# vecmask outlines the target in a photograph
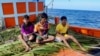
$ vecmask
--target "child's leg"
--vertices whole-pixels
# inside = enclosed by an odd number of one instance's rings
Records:
[[[68,35],[67,38],[72,39],[70,40],[74,41],[84,52],[85,50],[80,44],[72,35]]]
[[[26,48],[26,51],[28,51],[30,47],[29,46],[25,40],[24,39],[22,35],[19,35],[18,37],[19,39]]]
[[[43,43],[54,41],[54,36],[49,35],[48,37],[47,35],[48,38],[42,41],[45,42]]]
[[[46,34],[42,36],[43,40],[46,40],[48,37],[48,35]]]
[[[36,39],[36,43],[39,44],[40,43],[39,39]]]
[[[37,36],[36,39],[36,43],[39,44],[44,40],[39,36]]]
[[[70,45],[69,45],[67,41],[68,39],[64,37],[61,37],[61,39],[68,48],[72,49]]]
[[[71,48],[67,41],[67,38],[60,36],[56,36],[56,37],[55,41],[60,42],[64,41],[62,42],[69,48]]]
[[[33,40],[35,37],[32,35],[29,36],[29,41]]]

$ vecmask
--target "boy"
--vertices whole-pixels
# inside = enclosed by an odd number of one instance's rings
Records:
[[[32,33],[34,33],[34,29],[33,31],[34,27],[33,25],[29,20],[29,16],[27,15],[25,15],[23,20],[23,24],[21,26],[21,35],[18,36],[19,39],[25,47],[25,51],[27,52],[27,51],[31,50],[31,48],[28,44],[27,42],[30,41],[35,40],[35,34]]]
[[[49,35],[48,36],[49,24],[47,20],[48,17],[46,13],[42,13],[41,16],[40,22],[38,22],[35,26],[35,30],[34,30],[38,35],[36,41],[38,43],[44,43],[49,42],[54,40],[54,37]]]
[[[67,22],[67,18],[64,16],[62,16],[61,19],[61,23],[59,23],[56,27],[56,32],[57,32],[56,36],[56,40],[60,42],[63,41],[65,45],[69,48],[71,48],[68,43],[67,41],[70,39],[76,43],[84,52],[85,50],[79,43],[72,35],[68,35],[67,33],[69,26],[69,24]]]

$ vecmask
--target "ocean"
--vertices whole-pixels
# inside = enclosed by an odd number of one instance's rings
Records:
[[[60,9],[48,9],[47,11],[48,15],[53,17],[58,16],[58,17],[65,16],[67,17],[68,21],[69,24],[72,25],[79,26],[92,28],[96,28],[100,29],[100,11],[92,11],[78,10],[74,10]],[[53,19],[50,21],[55,21]]]

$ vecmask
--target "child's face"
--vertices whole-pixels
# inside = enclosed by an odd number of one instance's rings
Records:
[[[65,24],[68,22],[64,19],[63,21],[62,19],[62,23]]]
[[[28,19],[23,19],[23,21],[26,25],[29,21]]]
[[[47,21],[46,20],[45,18],[41,18],[41,22],[43,23]]]

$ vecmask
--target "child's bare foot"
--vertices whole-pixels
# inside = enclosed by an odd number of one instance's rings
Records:
[[[26,48],[25,51],[26,52],[30,51],[32,49],[30,48]]]

